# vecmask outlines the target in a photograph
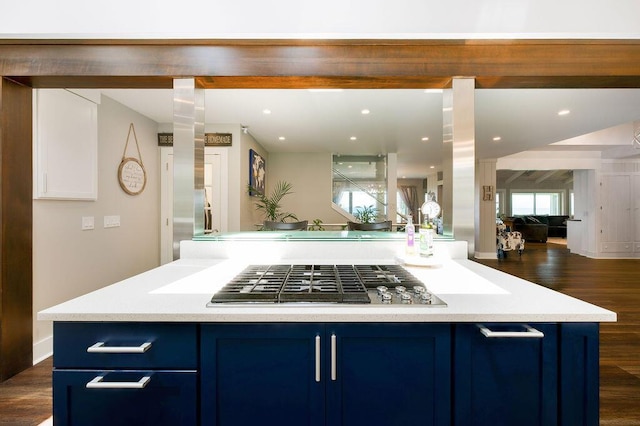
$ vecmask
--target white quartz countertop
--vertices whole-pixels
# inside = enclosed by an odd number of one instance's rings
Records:
[[[162,322],[479,322],[616,322],[616,313],[501,272],[469,260],[444,258],[432,265],[424,266],[406,266],[409,271],[424,282],[428,289],[447,303],[446,307],[410,305],[278,304],[219,304],[213,307],[206,307],[212,295],[248,263],[235,260],[186,258],[170,263],[37,313],[39,320],[66,321],[139,321]],[[395,263],[397,259],[368,259],[348,262],[325,258],[324,262],[384,264]]]

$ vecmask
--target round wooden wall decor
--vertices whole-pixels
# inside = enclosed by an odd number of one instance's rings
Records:
[[[146,185],[146,171],[142,163],[136,158],[129,157],[127,158],[123,158],[118,169],[118,177],[121,188],[127,193],[131,195],[138,195],[143,191]]]
[[[143,164],[135,130],[132,122],[130,126],[121,162],[118,169],[118,178],[120,186],[127,194],[134,195],[140,194],[144,189],[146,185],[146,171]],[[129,138],[132,132],[134,136],[139,158],[130,157],[126,157],[126,153],[129,141]]]

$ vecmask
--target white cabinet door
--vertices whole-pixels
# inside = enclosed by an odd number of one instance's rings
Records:
[[[63,89],[36,89],[34,93],[34,114],[33,127],[34,153],[33,157],[34,175],[34,198],[46,199],[97,200],[97,181],[98,115],[97,104],[83,97]]]
[[[631,211],[631,175],[609,175],[602,177],[601,198],[601,250],[606,252],[619,251],[629,251],[630,243],[633,237],[633,225]]]

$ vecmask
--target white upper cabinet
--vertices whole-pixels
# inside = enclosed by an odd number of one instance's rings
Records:
[[[97,165],[98,133],[97,103],[87,98],[63,89],[38,89],[34,91],[33,113],[34,111],[33,130],[34,151],[33,155],[34,183],[34,199],[96,200],[98,185]]]

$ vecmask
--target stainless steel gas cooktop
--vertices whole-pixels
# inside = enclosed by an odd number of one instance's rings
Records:
[[[214,294],[208,306],[214,306],[221,303],[327,303],[392,305],[413,306],[447,306],[444,302],[428,290],[424,283],[416,278],[400,265],[250,265]]]

